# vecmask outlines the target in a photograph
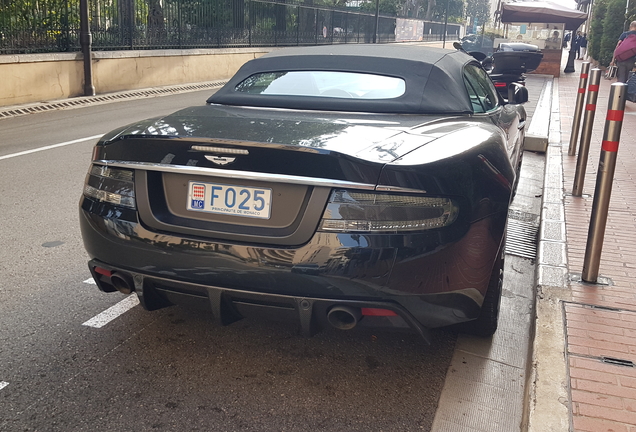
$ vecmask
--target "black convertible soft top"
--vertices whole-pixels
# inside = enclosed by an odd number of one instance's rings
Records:
[[[229,105],[359,112],[419,114],[460,114],[473,112],[466,90],[462,73],[464,65],[471,63],[478,65],[474,58],[462,52],[412,45],[379,44],[367,45],[352,44],[286,48],[272,52],[244,64],[228,83],[208,99],[208,103]],[[380,74],[405,79],[406,91],[402,96],[392,99],[354,99],[305,96],[254,94],[235,91],[235,86],[256,73],[286,71],[339,71]]]

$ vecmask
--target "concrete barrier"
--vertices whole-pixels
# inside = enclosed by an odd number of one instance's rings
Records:
[[[545,153],[548,146],[548,137],[550,125],[553,79],[546,80],[542,90],[531,122],[526,133],[525,142],[525,150],[541,152]]]

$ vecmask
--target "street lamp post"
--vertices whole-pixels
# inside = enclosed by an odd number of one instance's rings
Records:
[[[448,17],[448,12],[449,4],[450,0],[446,0],[445,11],[444,27],[443,32],[443,48],[445,48],[446,38],[447,27]]]
[[[379,0],[376,0],[375,20],[374,30],[373,39],[373,43],[377,43],[378,34],[379,20]]]
[[[95,95],[95,89],[92,82],[92,69],[91,48],[92,36],[90,32],[89,25],[88,0],[80,0],[80,43],[83,56],[84,74],[84,96],[91,96]]]

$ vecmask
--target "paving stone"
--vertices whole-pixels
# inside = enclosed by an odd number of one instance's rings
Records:
[[[570,283],[572,301],[602,307],[606,309],[574,304],[565,305],[569,373],[571,378],[572,424],[576,431],[601,431],[632,432],[636,430],[636,367],[621,366],[602,362],[602,357],[615,357],[619,360],[636,362],[636,294],[634,282],[636,270],[636,207],[632,204],[636,198],[636,182],[633,176],[636,172],[636,122],[628,120],[630,115],[636,115],[636,106],[628,101],[623,126],[603,244],[599,271],[610,283],[605,285],[585,284],[574,281]],[[584,259],[600,153],[610,82],[602,79],[599,95],[605,95],[598,103],[583,187],[583,197],[579,198],[567,194],[573,183],[576,157],[567,155],[567,150],[562,156],[565,216],[567,241],[567,257],[570,271],[581,271]],[[563,75],[558,81],[559,89],[562,139],[569,138],[573,108],[574,102],[567,96],[576,90],[578,76]]]

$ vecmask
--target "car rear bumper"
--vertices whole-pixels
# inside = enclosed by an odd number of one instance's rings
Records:
[[[92,259],[90,268],[100,288],[105,291],[114,290],[109,277],[95,272],[95,266],[119,273],[130,280],[144,307],[150,310],[172,304],[187,304],[211,309],[217,321],[226,324],[257,309],[298,317],[304,332],[308,335],[324,324],[328,310],[337,305],[391,310],[397,314],[385,323],[392,326],[409,326],[424,335],[426,328],[436,328],[470,320],[478,316],[494,261],[501,242],[505,219],[500,216],[489,216],[469,226],[460,233],[431,232],[413,235],[362,235],[317,233],[308,244],[297,247],[270,248],[263,246],[233,244],[180,237],[148,230],[144,225],[83,197],[80,212],[80,225],[86,249]]]
[[[107,292],[114,291],[112,280],[116,277],[127,279],[145,309],[154,310],[175,304],[211,311],[218,325],[227,325],[249,315],[266,315],[278,319],[285,319],[298,322],[303,335],[311,336],[324,327],[329,325],[328,314],[335,306],[343,307],[360,312],[360,318],[366,317],[365,324],[388,327],[411,328],[428,340],[428,330],[418,322],[406,308],[399,303],[388,301],[354,300],[335,298],[318,298],[251,292],[210,285],[195,284],[157,276],[153,276],[108,265],[96,260],[91,260],[88,265],[100,290]]]

